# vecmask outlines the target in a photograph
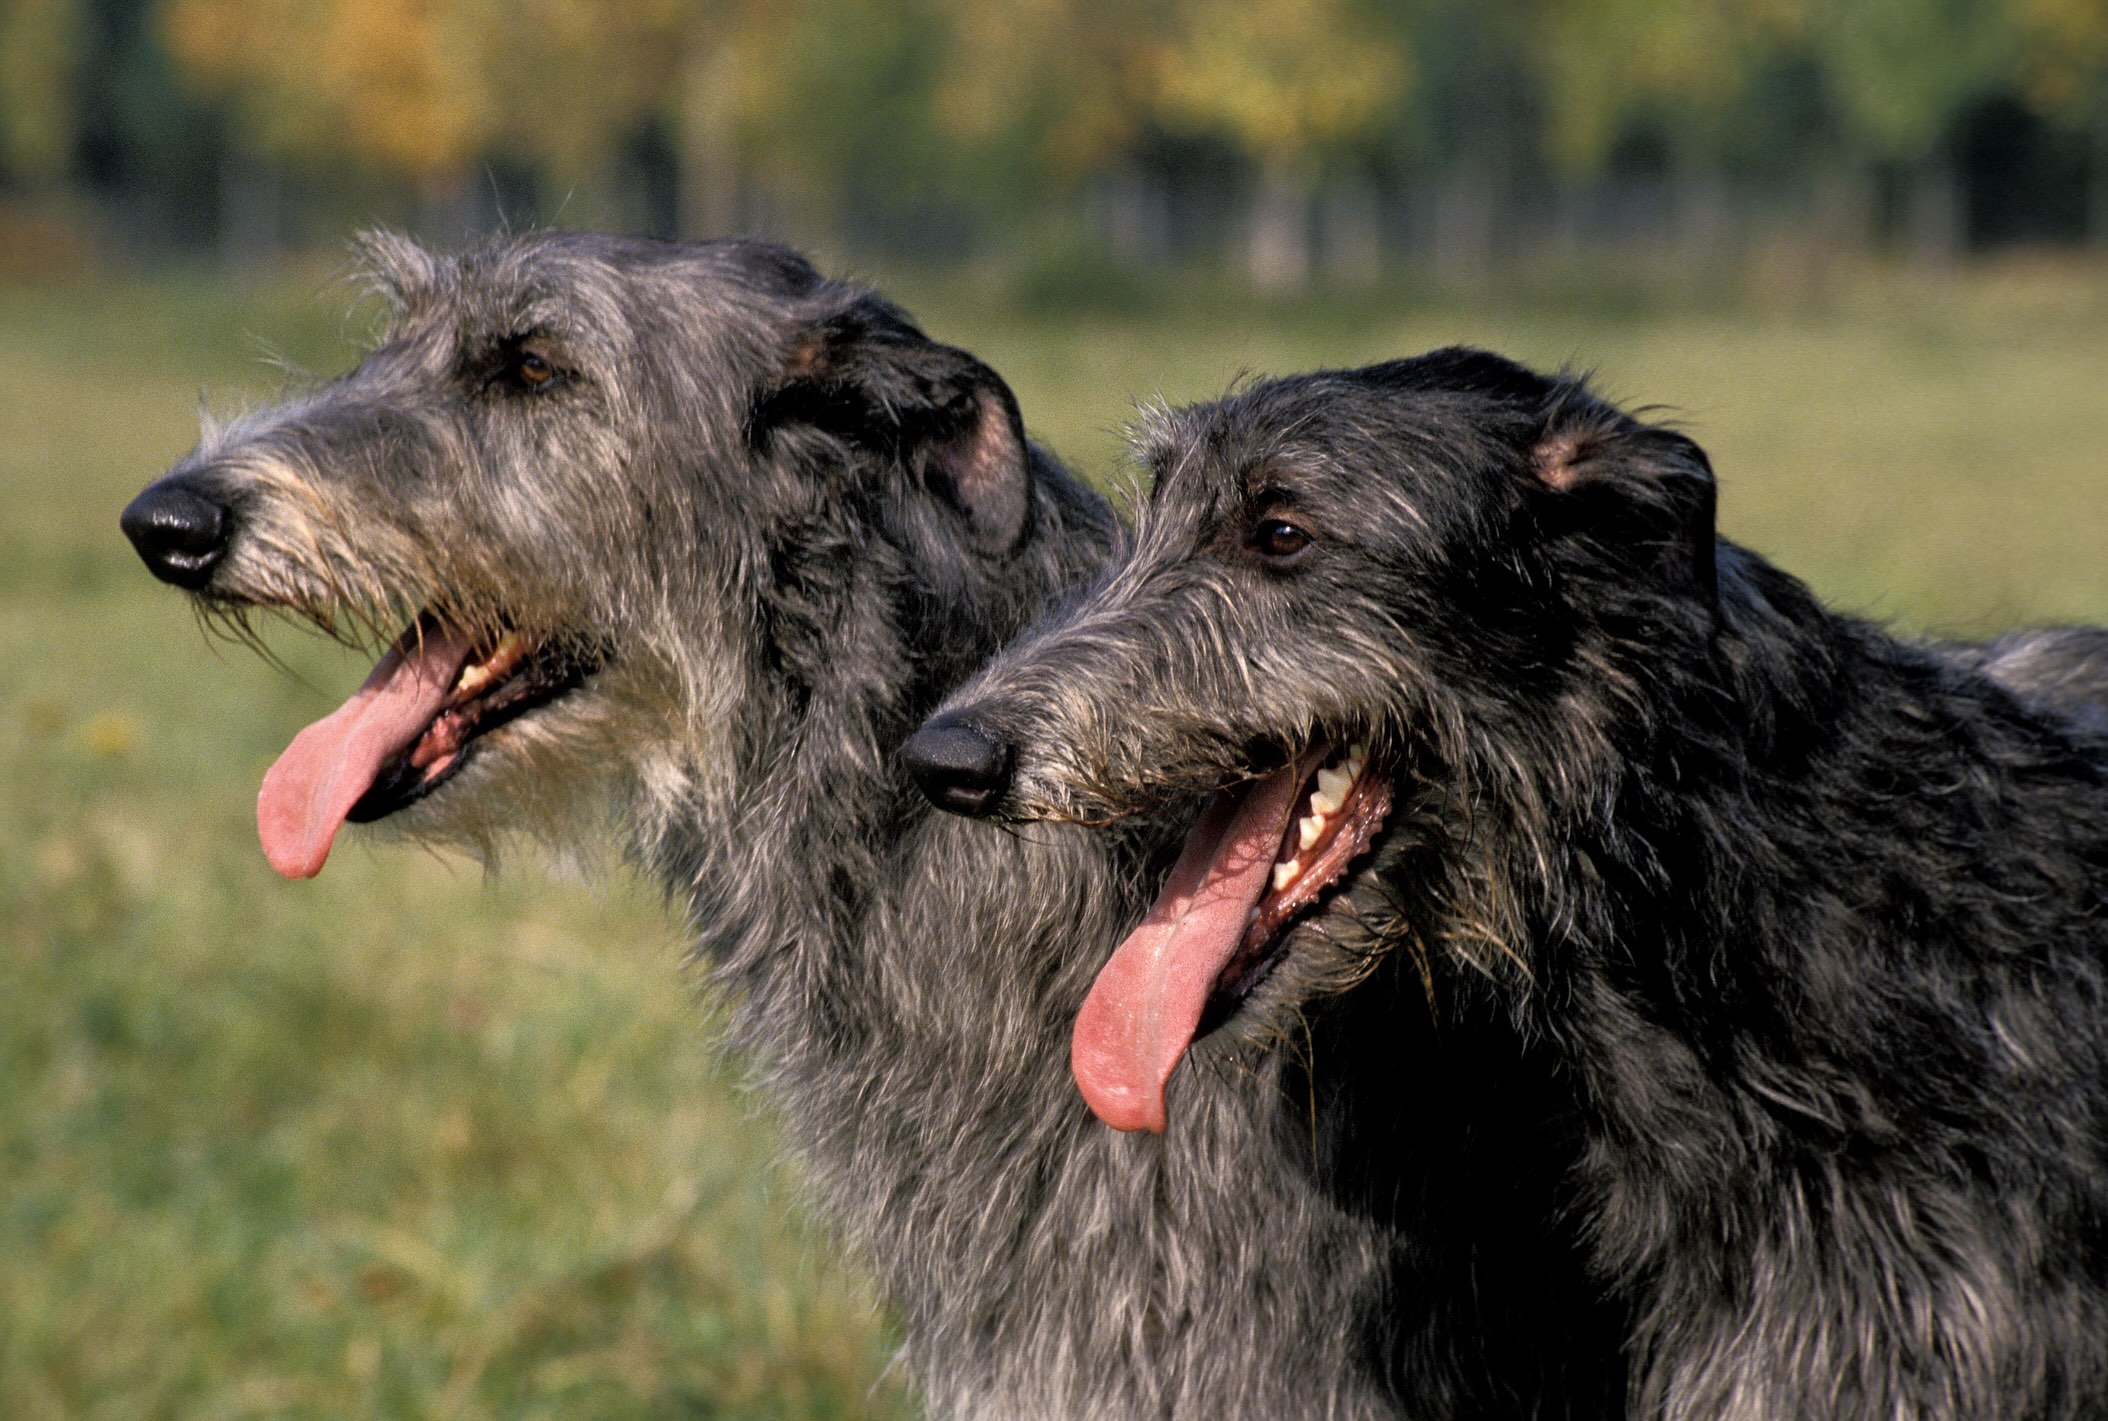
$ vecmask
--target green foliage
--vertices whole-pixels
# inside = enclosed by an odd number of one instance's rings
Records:
[[[1549,151],[1572,173],[1596,172],[1609,158],[1617,140],[1637,123],[1650,123],[1675,134],[1678,146],[1691,156],[1717,154],[1723,133],[1740,117],[1748,86],[1783,45],[1789,24],[1785,0],[1721,0],[1717,3],[1665,6],[1654,0],[1566,0],[1542,6],[1546,41],[1528,51],[1547,101]]]
[[[2021,73],[2029,95],[2045,111],[2077,123],[2108,124],[2108,7],[2097,0],[2018,0],[2017,8],[2022,44]]]
[[[1371,130],[1410,85],[1410,56],[1345,0],[1263,0],[1228,6],[1216,0],[1175,0],[1159,86],[1158,111],[1165,126],[1225,134],[1266,169],[1306,168],[1329,149]]]
[[[1609,172],[1626,142],[1665,140],[1682,170],[1756,166],[1807,172],[1929,160],[1985,98],[2014,95],[2056,123],[2084,129],[2108,113],[2108,14],[2096,0],[1116,0],[520,0],[0,0],[0,164],[19,176],[56,177],[74,161],[75,134],[111,103],[180,105],[176,94],[125,83],[126,93],[84,92],[73,81],[83,50],[127,29],[140,5],[190,91],[215,107],[236,147],[309,173],[366,172],[433,192],[459,192],[488,161],[535,173],[561,191],[622,166],[647,132],[669,142],[689,204],[687,224],[732,218],[742,186],[825,223],[852,212],[943,203],[1029,221],[1173,135],[1221,144],[1256,172],[1301,174],[1357,163],[1393,172],[1501,165],[1513,176],[1540,159],[1577,182]],[[123,132],[143,141],[153,129],[128,118]]]
[[[0,0],[0,175],[39,180],[59,176],[69,163],[79,113],[72,85],[77,62],[79,11],[73,0]]]
[[[0,181],[12,192],[90,182],[118,214],[143,191],[180,231],[121,234],[191,243],[215,228],[231,258],[374,215],[451,232],[475,225],[486,185],[530,222],[560,214],[704,235],[758,222],[776,231],[863,236],[872,251],[1015,249],[1066,222],[1134,266],[1171,250],[1243,251],[1253,281],[1295,287],[1315,273],[1367,275],[1386,251],[1496,268],[1523,246],[1660,240],[1691,266],[1744,263],[1799,223],[1832,250],[1893,241],[1938,260],[1974,241],[2108,239],[2108,10],[2093,0],[858,0],[0,0]],[[2004,174],[1983,147],[1989,131],[2030,150]]]
[[[2002,80],[2010,81],[2020,54],[2020,36],[2006,0],[1806,0],[1811,44],[1827,73],[1853,148],[1880,158],[1915,160],[1928,155],[1962,107],[1991,93]]]

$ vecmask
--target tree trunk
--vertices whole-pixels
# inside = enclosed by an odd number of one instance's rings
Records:
[[[418,188],[419,233],[426,241],[448,248],[463,246],[478,237],[482,228],[476,191],[465,176],[427,178]]]
[[[2108,252],[2108,111],[2096,117],[2092,129],[2091,163],[2088,178],[2087,219],[2087,236],[2093,246],[2100,251]]]
[[[1494,258],[1498,201],[1489,169],[1467,158],[1465,163],[1436,191],[1432,266],[1446,279],[1476,286],[1490,274]]]
[[[274,259],[281,248],[282,182],[275,167],[230,145],[222,154],[219,166],[219,239],[221,266],[231,275],[247,272]]]
[[[1731,268],[1737,255],[1734,211],[1729,192],[1717,169],[1700,154],[1682,153],[1672,173],[1672,210],[1674,267],[1702,284],[1710,283]]]
[[[720,236],[736,231],[739,225],[739,177],[731,107],[727,93],[725,56],[705,38],[695,41],[684,71],[676,138],[678,234],[686,239]]]
[[[1161,265],[1170,254],[1170,203],[1162,180],[1151,172],[1125,165],[1111,173],[1103,188],[1103,222],[1106,244],[1118,264],[1131,269],[1142,270]]]
[[[1953,163],[1938,157],[1924,161],[1912,176],[1906,216],[1906,241],[1911,263],[1927,271],[1942,272],[1951,269],[1961,257],[1966,237],[1961,184]]]
[[[1874,201],[1872,185],[1864,168],[1848,159],[1835,159],[1820,171],[1812,198],[1807,283],[1812,293],[1827,288],[1842,258],[1859,256],[1867,250],[1874,234]]]
[[[1311,214],[1313,184],[1306,168],[1292,162],[1276,161],[1264,165],[1251,207],[1246,248],[1246,272],[1254,287],[1263,292],[1282,293],[1300,290],[1308,285],[1312,265]]]
[[[1325,268],[1330,279],[1349,285],[1371,285],[1381,280],[1383,261],[1382,209],[1376,185],[1357,175],[1342,181],[1330,191],[1324,204]]]

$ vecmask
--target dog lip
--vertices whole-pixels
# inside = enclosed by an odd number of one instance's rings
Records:
[[[455,688],[425,731],[384,763],[370,786],[345,815],[347,822],[370,823],[385,818],[432,794],[456,776],[475,756],[485,735],[576,690],[605,661],[602,655],[547,639],[530,640],[516,632],[507,634],[463,668]],[[461,738],[450,746],[433,743],[434,730],[453,716]]]
[[[1351,869],[1376,849],[1391,807],[1392,788],[1390,771],[1370,755],[1330,818],[1335,827],[1301,874],[1284,890],[1269,889],[1260,899],[1244,942],[1220,974],[1199,1032],[1204,1033],[1222,1025],[1289,954],[1293,934],[1352,877]],[[1308,806],[1321,771],[1336,768],[1338,757],[1328,757],[1297,793],[1298,809]],[[1294,814],[1283,839],[1283,857],[1301,857],[1296,842],[1302,814]]]

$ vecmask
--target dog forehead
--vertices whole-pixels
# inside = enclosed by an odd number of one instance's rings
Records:
[[[368,272],[393,311],[388,338],[472,344],[539,333],[584,353],[620,355],[647,341],[664,341],[681,324],[697,330],[751,323],[754,290],[795,286],[797,259],[764,251],[765,243],[678,244],[583,233],[540,233],[506,238],[452,256],[434,257],[406,242],[388,243],[381,262],[374,261],[374,244],[367,245]]]
[[[361,233],[352,243],[358,278],[389,307],[391,335],[413,324],[452,323],[505,328],[512,334],[532,326],[563,330],[575,336],[615,333],[676,317],[690,323],[749,323],[782,314],[825,282],[804,256],[777,243],[747,237],[684,243],[582,232],[546,231],[501,237],[453,255],[437,253],[400,234],[378,229]]]
[[[627,346],[637,311],[649,297],[648,274],[632,274],[586,250],[535,244],[461,258],[461,290],[449,313],[457,329],[466,337],[510,337],[539,332],[572,343],[605,346]]]
[[[1328,373],[1270,381],[1213,405],[1175,456],[1179,464],[1196,469],[1218,497],[1248,500],[1274,491],[1319,493],[1329,485],[1352,481],[1367,455],[1384,447],[1408,423],[1380,399]]]
[[[1234,394],[1220,400],[1174,408],[1160,406],[1145,412],[1135,443],[1136,457],[1153,475],[1157,495],[1193,499],[1237,493],[1246,470],[1279,457],[1291,440],[1294,424],[1270,421],[1263,409],[1255,409],[1243,394]]]

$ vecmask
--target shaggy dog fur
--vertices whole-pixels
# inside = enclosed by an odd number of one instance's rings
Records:
[[[1090,595],[1007,650],[927,728],[988,746],[968,798],[1002,819],[1113,820],[1219,786],[1230,805],[1341,746],[1367,747],[1350,792],[1389,809],[1331,890],[1268,945],[1257,982],[1219,978],[1209,1020],[1168,1083],[1171,1128],[1236,1072],[1275,1080],[1290,1066],[1263,1043],[1308,1029],[1320,1087],[1358,1069],[1394,1083],[1398,1134],[1425,1138],[1424,1023],[1503,1013],[1519,1052],[1546,1054],[1579,1132],[1543,1142],[1604,1288],[1629,1307],[1632,1414],[1686,1421],[2100,1418],[2108,1409],[2108,749],[2101,735],[2101,634],[2078,628],[1981,648],[1917,647],[1822,607],[1798,581],[1714,534],[1714,479],[1696,443],[1614,409],[1573,379],[1544,377],[1485,353],[1450,349],[1412,360],[1286,379],[1154,418],[1140,449],[1157,480],[1129,553]],[[934,792],[960,792],[925,765]]]
[[[126,512],[125,526],[154,570],[227,618],[272,608],[383,644],[409,623],[363,699],[307,733],[275,771],[266,834],[285,872],[319,870],[337,813],[487,850],[516,829],[585,855],[611,837],[677,901],[826,1216],[875,1273],[933,1416],[1002,1418],[1553,1417],[1615,1414],[1621,1322],[1596,1305],[1538,1145],[1569,1119],[1546,1105],[1545,1065],[1484,1014],[1333,1071],[1274,1073],[1276,1092],[1227,1074],[1189,1092],[1178,1126],[1162,1138],[1118,1135],[1089,1118],[1062,1067],[1067,1028],[1106,949],[1141,913],[1158,832],[1010,831],[930,812],[899,768],[895,747],[943,695],[1067,586],[1102,565],[1119,535],[1107,508],[1025,440],[1012,394],[985,364],[925,337],[897,308],[766,243],[662,244],[541,234],[448,260],[384,237],[367,254],[394,321],[356,371],[219,428]]]
[[[2073,626],[2016,631],[1984,645],[1954,647],[1950,653],[1962,664],[1976,668],[2031,703],[2072,719],[2082,734],[2108,741],[2108,628]]]

